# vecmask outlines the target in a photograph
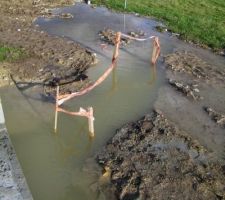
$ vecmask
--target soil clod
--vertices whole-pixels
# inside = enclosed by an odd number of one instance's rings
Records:
[[[115,40],[116,32],[113,30],[109,29],[105,29],[101,31],[100,30],[99,35],[101,40],[111,45],[114,45],[115,44]],[[121,45],[124,46],[125,46],[130,43],[130,40],[122,36],[121,39]]]
[[[177,52],[167,55],[165,58],[165,62],[169,68],[173,71],[178,72],[183,72],[191,75],[196,78],[201,79],[213,81],[212,80],[219,82],[225,83],[225,70],[218,70],[213,67],[194,54],[190,52],[184,51],[179,51],[181,52]]]
[[[213,121],[214,121],[218,124],[225,128],[225,115],[220,113],[209,107],[205,107],[204,110],[206,111]]]
[[[204,98],[200,96],[199,93],[200,92],[198,88],[197,89],[198,85],[192,84],[187,84],[180,82],[179,82],[175,80],[170,79],[168,80],[170,85],[177,89],[178,91],[182,92],[185,96],[190,97],[195,100],[200,100]]]

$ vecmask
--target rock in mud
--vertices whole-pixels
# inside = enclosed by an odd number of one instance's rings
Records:
[[[5,86],[10,84],[10,78],[9,73],[7,69],[7,64],[5,63],[0,63],[0,86]]]
[[[147,35],[146,34],[145,32],[141,30],[142,31],[133,32],[135,31],[129,32],[128,31],[128,35],[129,35],[136,38],[140,38]]]
[[[111,45],[114,45],[115,44],[115,40],[116,32],[113,30],[109,29],[105,29],[101,31],[100,30],[99,35],[101,40]],[[121,39],[121,45],[124,46],[125,46],[130,43],[130,40],[122,36]]]
[[[166,27],[162,25],[158,25],[154,28],[159,32],[167,32],[168,31],[167,27]]]
[[[195,78],[207,80],[213,80],[218,82],[223,83],[225,82],[225,70],[218,70],[214,68],[203,60],[194,54],[190,52],[184,51],[179,51],[181,52],[176,52],[165,56],[165,62],[169,68],[173,71],[178,72],[183,72],[191,75],[195,77]]]
[[[199,100],[203,98],[203,97],[200,96],[199,93],[200,92],[198,88],[196,87],[199,85],[187,84],[180,82],[179,82],[175,80],[169,79],[168,81],[170,85],[177,89],[178,91],[182,92],[185,96],[190,97],[195,100]]]
[[[53,14],[52,10],[48,9],[45,9],[42,14],[42,17],[49,18],[54,18],[69,19],[74,18],[74,16],[70,13],[66,13],[56,14],[58,15],[54,14]]]
[[[70,13],[62,13],[58,15],[59,18],[66,19],[70,19],[75,17]]]
[[[221,126],[225,128],[225,115],[220,113],[209,107],[205,107],[204,109],[208,114],[211,118],[211,119]]]
[[[115,195],[117,199],[125,200],[144,199],[156,199],[160,200],[169,199],[202,199],[206,200],[217,199],[225,199],[225,186],[224,184],[225,176],[221,165],[210,160],[210,155],[204,147],[186,133],[180,130],[161,113],[156,111],[135,122],[130,123],[119,129],[114,137],[109,141],[105,147],[97,157],[97,162],[104,168],[110,169],[111,175],[111,182],[115,188]]]

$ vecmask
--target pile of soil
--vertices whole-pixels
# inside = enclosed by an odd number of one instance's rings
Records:
[[[48,34],[41,31],[37,27],[33,25],[33,20],[44,13],[46,9],[73,4],[72,0],[63,1],[57,0],[53,2],[49,0],[29,0],[22,2],[19,0],[0,1],[0,13],[1,17],[0,28],[0,43],[23,49],[27,54],[26,58],[13,63],[0,63],[0,66],[4,68],[13,77],[16,82],[37,83],[42,83],[46,85],[52,85],[76,81],[95,60],[94,54],[75,43],[62,38],[50,36]]]
[[[105,169],[107,174],[110,172],[111,181],[115,188],[115,194],[117,199],[196,199],[225,199],[225,187],[224,183],[225,177],[225,167],[210,160],[210,155],[205,148],[187,134],[180,130],[159,111],[155,111],[138,121],[127,124],[117,131],[116,135],[109,141],[103,150],[97,157],[98,163]]]
[[[165,64],[166,62],[168,68],[174,71],[179,72],[183,72],[191,75],[195,77],[195,78],[220,82],[224,83],[225,79],[225,70],[219,70],[212,66],[207,63],[200,58],[196,55],[190,52],[184,51],[179,51],[165,56]]]
[[[168,55],[164,57],[166,66],[169,70],[167,71],[168,81],[170,85],[177,89],[177,91],[182,92],[185,96],[190,97],[195,100],[209,99],[208,97],[210,92],[208,88],[207,93],[203,91],[204,95],[201,97],[199,87],[203,90],[210,87],[213,90],[220,88],[221,91],[223,91],[225,80],[225,70],[216,66],[211,65],[206,62],[193,53],[185,51],[178,51]],[[223,109],[219,109],[221,113],[217,112],[219,106],[214,103],[212,99],[210,99],[210,103],[206,101],[203,102],[203,105],[199,104],[208,114],[212,120],[216,122],[216,124],[222,127],[225,127],[225,118],[223,113]],[[213,95],[211,98],[215,98]]]
[[[108,44],[113,45],[115,44],[115,41],[116,31],[115,31],[111,29],[105,29],[101,31],[100,30],[99,35],[101,40]],[[140,38],[146,35],[146,33],[144,31],[140,30],[141,31],[138,31],[134,32],[136,31],[128,32],[127,35],[128,35],[135,38]],[[132,40],[122,35],[121,38],[121,46],[123,46],[123,47],[129,44],[130,44],[131,41]]]
[[[115,40],[116,32],[114,30],[110,29],[105,29],[99,32],[100,39],[108,44],[113,45],[115,44]],[[126,38],[122,36],[121,37],[121,45],[124,46],[125,46],[130,43],[130,39]]]
[[[209,107],[205,107],[205,110],[211,118],[211,119],[224,128],[225,128],[225,114],[222,114]]]
[[[174,87],[176,89],[181,92],[188,97],[190,97],[195,100],[202,100],[200,99],[204,98],[199,95],[200,90],[197,87],[199,86],[195,84],[186,84],[182,82],[171,79],[168,80],[168,81],[170,85]]]

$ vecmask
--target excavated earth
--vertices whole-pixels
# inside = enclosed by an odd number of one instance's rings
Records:
[[[159,95],[158,99],[155,104],[155,110],[138,121],[129,123],[120,128],[100,153],[96,157],[97,162],[102,166],[103,172],[102,177],[108,177],[112,185],[108,185],[108,190],[115,195],[115,199],[127,200],[134,199],[158,199],[162,200],[167,199],[206,199],[225,200],[225,167],[224,162],[215,157],[215,150],[209,147],[205,144],[200,136],[198,140],[195,134],[190,134],[190,125],[195,126],[192,118],[187,128],[188,132],[184,131],[180,125],[186,123],[177,111],[176,106],[181,106],[183,114],[188,116],[187,110],[190,109],[189,104],[193,105],[200,110],[198,117],[205,119],[205,115],[216,124],[218,129],[213,129],[214,125],[209,125],[203,120],[202,127],[207,127],[207,131],[213,130],[213,134],[220,134],[215,131],[224,129],[225,118],[224,111],[208,107],[207,102],[209,90],[201,91],[204,87],[211,86],[217,88],[223,88],[225,80],[225,70],[216,68],[194,54],[186,51],[178,51],[168,55],[164,59],[167,73],[168,82]],[[172,94],[176,100],[175,106],[171,104],[169,99]],[[200,124],[193,129],[198,131],[201,135]],[[188,102],[187,106],[178,103],[186,98],[183,102]],[[213,104],[218,107],[216,101]],[[191,117],[195,114],[191,113]]]
[[[198,141],[193,139],[190,135],[180,130],[170,121],[165,117],[161,111],[155,111],[136,122],[129,123],[118,130],[116,134],[107,144],[101,153],[98,154],[97,161],[105,170],[103,175],[108,174],[114,187],[116,199],[162,199],[160,200],[169,199],[225,199],[225,167],[216,162],[210,162],[210,153]]]
[[[8,62],[0,63],[0,80],[1,85],[5,85],[10,82],[11,78],[21,87],[31,84],[43,84],[46,86],[53,86],[57,84],[62,84],[71,83],[84,78],[83,74],[90,65],[95,62],[95,56],[89,51],[74,42],[61,38],[51,36],[41,31],[37,27],[33,25],[33,21],[39,16],[45,15],[49,15],[49,10],[55,8],[73,4],[72,0],[63,1],[59,0],[54,1],[46,0],[30,0],[24,1],[16,0],[0,1],[0,13],[1,17],[0,28],[0,44],[8,45],[14,47],[22,49],[25,53],[25,58],[9,63]],[[74,89],[74,84],[69,84],[72,86],[62,87],[65,89],[70,91]],[[66,13],[60,17],[67,19],[69,15]]]

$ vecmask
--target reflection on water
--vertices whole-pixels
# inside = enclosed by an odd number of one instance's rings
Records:
[[[150,77],[149,84],[152,85],[153,85],[156,80],[157,75],[156,72],[156,65],[151,65],[150,68]]]
[[[162,85],[164,75],[161,69],[161,62],[156,66],[149,66],[151,51],[151,42],[142,43],[134,42],[128,46],[120,50],[120,56],[116,68],[104,83],[86,95],[72,99],[65,106],[68,110],[75,111],[82,107],[93,106],[95,119],[95,136],[94,140],[90,140],[88,133],[87,118],[69,116],[63,113],[59,113],[57,134],[53,134],[54,110],[54,104],[50,102],[44,102],[40,93],[43,93],[42,88],[38,87],[28,87],[32,85],[21,84],[20,91],[16,88],[6,88],[1,90],[1,94],[7,122],[8,129],[29,185],[35,200],[67,200],[71,199],[76,200],[105,199],[99,184],[100,172],[94,161],[90,162],[86,162],[88,158],[93,157],[97,151],[101,149],[108,139],[112,137],[118,127],[127,122],[137,119],[150,111],[157,96],[158,88]],[[109,46],[105,49],[101,49],[98,32],[106,27],[116,30],[125,30],[129,31],[144,30],[148,35],[157,34],[151,29],[156,22],[127,15],[113,14],[103,8],[92,9],[82,4],[75,6],[56,10],[56,12],[71,12],[75,17],[70,20],[55,19],[47,20],[43,18],[38,19],[36,23],[40,24],[41,28],[51,34],[67,37],[82,44],[96,52],[100,61],[97,65],[93,67],[88,71],[88,75],[92,81],[96,80],[107,68],[111,61],[113,47]]]

